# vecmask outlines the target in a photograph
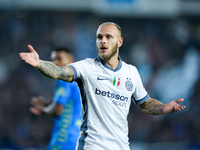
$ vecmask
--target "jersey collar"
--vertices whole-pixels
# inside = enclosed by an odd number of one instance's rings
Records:
[[[99,56],[98,55],[96,59],[101,62],[104,67],[110,70],[115,72],[121,69],[122,65],[122,62],[120,57],[118,55],[119,63],[116,69],[113,69],[109,67],[106,63],[101,60]]]

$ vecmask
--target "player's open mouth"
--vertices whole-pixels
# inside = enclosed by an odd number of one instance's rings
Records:
[[[108,48],[104,46],[101,46],[100,49],[102,51],[106,51]]]

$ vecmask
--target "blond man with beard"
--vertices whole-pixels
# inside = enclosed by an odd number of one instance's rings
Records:
[[[145,112],[152,115],[158,115],[170,113],[182,110],[186,107],[178,104],[184,100],[181,98],[177,100],[171,101],[166,104],[161,103],[161,102],[150,97],[143,86],[140,76],[135,66],[127,64],[120,59],[119,54],[119,49],[123,43],[123,39],[121,36],[121,28],[116,24],[112,22],[106,22],[99,26],[96,33],[96,46],[98,54],[98,58],[88,58],[84,60],[72,63],[64,67],[60,67],[53,64],[51,62],[40,60],[38,55],[31,45],[27,45],[30,51],[29,53],[20,53],[21,59],[32,66],[36,68],[44,75],[50,78],[63,80],[67,82],[76,81],[78,84],[81,91],[82,101],[83,122],[82,122],[80,135],[77,146],[77,150],[130,150],[128,138],[128,127],[127,116],[129,112],[130,105],[132,100]]]

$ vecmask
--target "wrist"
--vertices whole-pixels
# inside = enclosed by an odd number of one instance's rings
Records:
[[[167,114],[171,112],[168,111],[167,105],[165,104],[163,104],[163,109],[162,107],[163,114]]]
[[[39,69],[42,59],[41,61],[40,58],[38,64],[35,68]]]

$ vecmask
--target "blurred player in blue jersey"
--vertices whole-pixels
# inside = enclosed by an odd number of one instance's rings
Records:
[[[123,43],[123,39],[121,36],[121,29],[117,24],[110,22],[106,22],[99,26],[96,33],[96,45],[98,56],[97,58],[90,58],[72,63],[67,66],[57,66],[47,61],[40,60],[38,54],[31,45],[27,45],[30,51],[29,53],[20,53],[20,57],[27,63],[36,68],[44,75],[51,78],[65,80],[63,81],[69,82],[76,81],[78,84],[81,92],[82,100],[82,105],[83,121],[80,128],[81,130],[77,145],[77,150],[130,150],[128,135],[128,125],[127,116],[129,112],[131,101],[133,101],[140,107],[143,112],[153,115],[158,115],[171,113],[182,110],[186,107],[178,104],[184,100],[182,98],[170,101],[166,105],[157,100],[150,97],[143,85],[139,74],[135,66],[125,63],[119,56],[119,49]]]
[[[78,137],[79,137],[79,129],[81,122],[81,103],[79,89],[76,82],[74,82],[70,83],[59,80],[57,80],[56,88],[55,89],[55,93],[51,103],[47,105],[45,102],[44,98],[40,96],[36,97],[32,97],[31,100],[32,107],[30,109],[31,112],[37,115],[39,115],[43,113],[53,115],[54,117],[54,125],[50,142],[46,150],[75,150]],[[59,66],[65,66],[73,62],[73,57],[69,49],[65,48],[56,48],[51,54],[51,58],[56,65]]]

